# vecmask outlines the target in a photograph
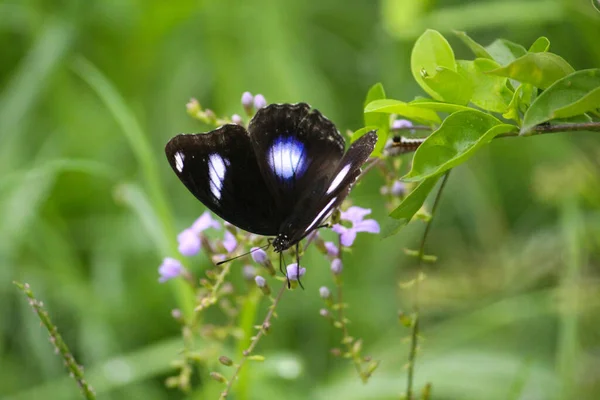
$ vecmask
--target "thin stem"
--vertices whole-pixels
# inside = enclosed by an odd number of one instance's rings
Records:
[[[527,135],[528,136],[556,133],[583,131],[589,131],[600,132],[600,122],[587,122],[583,123],[568,123],[552,125],[544,124],[535,126]],[[410,138],[400,137],[400,141],[393,143],[391,148],[399,148],[402,150],[397,154],[403,154],[415,151],[427,138]],[[509,137],[515,137],[522,136],[517,132],[509,132],[496,136],[494,139]]]
[[[29,303],[36,313],[49,334],[51,343],[53,344],[64,360],[65,364],[71,375],[75,380],[82,391],[85,398],[89,400],[94,400],[96,397],[93,389],[85,380],[83,372],[83,367],[78,364],[64,341],[59,333],[57,328],[52,322],[47,312],[44,310],[42,302],[36,299],[28,284],[22,284],[18,282],[13,282],[29,299]]]
[[[262,323],[258,333],[252,340],[248,348],[242,354],[242,359],[237,366],[227,385],[226,389],[221,393],[220,400],[226,399],[243,366],[262,337],[270,329],[270,322],[274,314],[277,305],[278,305],[287,286],[285,281],[272,303],[266,316]]]
[[[341,275],[334,275],[334,280],[337,290],[338,319],[343,336],[342,342],[346,345],[346,351],[352,355],[353,364],[363,383],[367,383],[368,378],[362,370],[360,357],[353,350],[353,341],[349,340],[349,334],[344,311],[345,308],[343,300],[343,283]],[[342,253],[343,255],[341,240],[341,236],[338,236],[338,257],[342,262]]]
[[[422,263],[425,252],[425,246],[435,213],[438,207],[441,196],[451,171],[447,171],[444,175],[439,189],[437,193],[432,207],[430,219],[427,222],[421,241],[418,255],[417,266],[418,274],[414,284],[413,301],[413,319],[411,335],[411,343],[408,362],[406,398],[412,400],[414,373],[414,368],[418,346],[419,332],[419,313],[420,309],[419,302],[419,285],[422,278]]]

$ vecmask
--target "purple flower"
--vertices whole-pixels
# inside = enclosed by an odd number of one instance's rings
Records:
[[[209,211],[205,211],[193,224],[191,228],[194,232],[198,234],[209,228],[220,229],[220,223],[213,219]]]
[[[163,261],[159,268],[159,282],[163,283],[171,279],[179,276],[184,273],[185,269],[181,263],[181,262],[175,259],[167,257]]]
[[[399,120],[394,120],[392,124],[392,130],[397,130],[414,127],[411,121],[404,119],[397,119]]]
[[[178,249],[181,254],[188,257],[196,255],[200,251],[201,247],[201,241],[197,233],[190,229],[186,229],[177,236],[178,243]]]
[[[237,114],[235,114],[231,116],[232,123],[239,125],[243,125],[243,121],[241,117]]]
[[[324,243],[325,249],[326,247],[327,252],[330,257],[337,257],[339,253],[339,250],[337,245],[332,242],[329,241]]]
[[[331,263],[331,270],[334,275],[338,275],[342,273],[343,267],[342,261],[339,258],[335,258]]]
[[[265,278],[259,275],[254,278],[255,280],[256,285],[260,288],[261,288],[265,287],[266,283],[266,282]]]
[[[405,192],[406,188],[404,183],[398,180],[395,180],[391,187],[389,192],[391,195],[398,196],[402,196]]]
[[[260,248],[256,247],[252,247],[251,250],[251,254],[252,258],[256,263],[260,264],[264,264],[268,261],[268,257],[266,252]]]
[[[254,100],[254,98],[252,94],[249,92],[247,91],[243,93],[241,99],[242,106],[246,109],[252,107],[252,104]]]
[[[230,231],[226,230],[225,231],[224,239],[222,243],[224,248],[230,253],[234,251],[237,246],[237,241],[235,237]]]
[[[254,98],[254,106],[257,110],[262,108],[266,106],[267,104],[267,102],[265,98],[262,94],[257,94]]]
[[[248,280],[253,280],[256,276],[256,271],[253,265],[245,265],[242,270],[242,273],[245,279]]]
[[[298,280],[298,278],[303,276],[306,272],[306,268],[300,267],[299,269],[297,263],[289,264],[286,268],[286,274],[288,279],[291,280]]]
[[[326,299],[330,297],[331,296],[331,292],[330,291],[326,286],[322,286],[321,288],[320,286],[319,293],[321,298]]]
[[[348,228],[339,224],[333,225],[332,230],[340,235],[340,240],[342,245],[348,247],[352,245],[358,232],[379,233],[380,229],[379,224],[373,219],[364,220],[365,216],[371,213],[372,210],[354,206],[346,210],[341,212],[341,219],[351,223],[352,227]]]

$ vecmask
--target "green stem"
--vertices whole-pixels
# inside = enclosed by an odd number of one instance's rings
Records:
[[[44,310],[42,302],[36,299],[28,283],[22,284],[18,282],[13,282],[29,299],[29,303],[36,313],[49,334],[51,342],[61,355],[64,360],[66,366],[70,373],[77,383],[86,399],[93,400],[96,398],[93,388],[85,381],[82,366],[78,364],[64,341],[59,333],[57,328],[52,322],[48,313]]]
[[[425,246],[435,213],[438,207],[441,196],[451,171],[447,171],[444,175],[439,189],[437,193],[432,207],[431,216],[427,223],[421,240],[418,257],[417,265],[418,275],[414,283],[413,302],[413,320],[411,334],[411,341],[408,364],[408,371],[406,395],[407,400],[412,400],[413,393],[414,369],[418,346],[419,330],[419,314],[420,310],[419,301],[419,285],[422,278],[423,260],[425,253]]]

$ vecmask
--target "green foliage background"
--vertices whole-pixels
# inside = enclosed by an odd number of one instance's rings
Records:
[[[191,96],[223,115],[239,114],[241,92],[263,93],[270,102],[309,102],[334,121],[340,130],[361,128],[364,94],[373,83],[382,81],[390,98],[409,100],[422,94],[410,73],[410,51],[415,39],[427,28],[437,29],[449,37],[459,59],[472,56],[449,30],[465,30],[481,44],[503,37],[528,46],[540,35],[550,38],[552,49],[577,69],[600,67],[600,15],[587,0],[487,1],[380,0],[291,2],[286,0],[210,1],[110,0],[82,1],[0,0],[0,397],[10,399],[78,399],[78,394],[24,298],[10,282],[28,281],[44,303],[102,399],[176,399],[184,396],[163,386],[180,346],[180,331],[169,312],[184,301],[180,286],[157,284],[157,267],[163,256],[173,254],[174,236],[203,211],[175,177],[164,158],[163,146],[173,134],[206,129],[186,115],[184,105]],[[494,141],[452,174],[428,244],[440,260],[428,269],[422,292],[423,342],[417,369],[417,383],[433,382],[433,399],[597,399],[600,395],[600,184],[600,147],[597,133],[574,133]],[[271,334],[259,346],[267,362],[251,366],[246,398],[376,399],[397,398],[404,389],[408,331],[397,323],[396,312],[410,307],[410,293],[399,289],[398,282],[413,277],[413,260],[403,255],[402,247],[414,247],[423,224],[415,221],[398,235],[386,240],[363,234],[345,264],[345,292],[352,333],[364,339],[366,352],[383,363],[368,385],[363,386],[348,363],[329,356],[329,348],[339,345],[337,333],[319,314],[318,286],[331,284],[327,265],[318,254],[307,254],[306,290],[290,293],[283,302]],[[381,222],[387,213],[378,190],[383,181],[374,174],[353,192],[354,203],[371,208]],[[221,387],[201,370],[190,398],[216,398]],[[200,272],[207,261],[197,256],[191,268]]]

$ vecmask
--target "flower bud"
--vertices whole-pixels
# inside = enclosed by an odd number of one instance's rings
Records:
[[[334,275],[340,275],[343,269],[343,265],[341,260],[338,257],[331,262],[331,270]]]
[[[257,94],[254,98],[254,106],[256,110],[258,110],[266,106],[267,104],[267,102],[265,98],[262,94]]]

